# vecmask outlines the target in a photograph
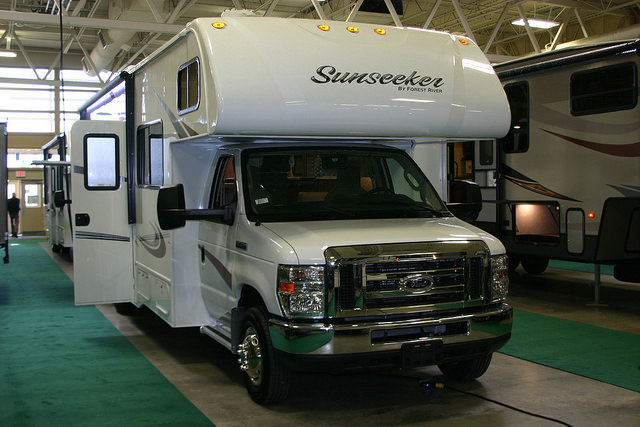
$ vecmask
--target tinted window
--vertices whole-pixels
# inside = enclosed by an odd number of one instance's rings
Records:
[[[397,150],[371,149],[316,148],[291,149],[256,149],[245,152],[242,159],[246,206],[250,220],[271,221],[299,221],[368,218],[408,218],[441,216],[448,214],[444,205],[420,169],[404,152]]]
[[[479,143],[479,164],[483,166],[491,165],[494,163],[493,142],[492,140],[480,140]]]
[[[161,186],[163,183],[163,166],[164,162],[162,128],[162,124],[159,122],[153,124],[140,126],[137,135],[137,164],[138,170],[137,176],[139,185],[150,186]]]
[[[236,177],[233,157],[224,157],[219,160],[216,170],[216,175],[213,184],[209,206],[209,208],[214,209],[223,208],[227,206],[235,205],[236,201]]]
[[[609,112],[634,108],[637,102],[637,73],[635,63],[625,63],[576,73],[571,76],[571,114],[576,115],[582,115]]]
[[[498,140],[502,149],[506,153],[518,153],[527,152],[529,145],[529,88],[527,82],[522,82],[505,86],[505,90],[509,103],[511,111],[511,122],[509,131],[505,137]]]
[[[183,114],[197,109],[199,104],[199,60],[196,58],[191,61],[181,66],[178,71],[178,85],[177,101],[179,114]]]

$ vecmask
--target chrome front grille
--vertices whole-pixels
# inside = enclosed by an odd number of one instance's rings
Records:
[[[326,255],[330,272],[329,294],[332,298],[334,315],[340,317],[386,314],[456,308],[475,301],[481,301],[484,295],[485,282],[488,277],[488,250],[482,242],[440,242],[402,245],[398,244],[328,249]]]

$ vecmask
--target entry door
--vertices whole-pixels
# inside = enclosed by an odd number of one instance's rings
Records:
[[[489,226],[495,226],[496,221],[497,185],[497,146],[495,140],[481,140],[477,141],[468,141],[449,143],[448,148],[448,200],[452,202],[460,202],[461,194],[456,190],[461,188],[455,185],[457,181],[471,181],[477,183],[481,190],[483,204],[482,209],[476,221],[480,223],[485,223]]]
[[[127,202],[125,125],[121,122],[103,121],[78,121],[73,125],[70,135],[72,180],[72,207],[74,258],[74,287],[76,304],[92,304],[133,301],[133,260],[132,227],[128,222]]]

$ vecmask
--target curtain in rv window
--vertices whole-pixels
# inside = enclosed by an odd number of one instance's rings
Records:
[[[571,113],[576,116],[609,112],[635,108],[637,101],[637,71],[635,63],[628,62],[574,73],[571,77],[570,89],[571,105]]]
[[[117,135],[105,135],[89,134],[84,137],[85,187],[89,190],[116,190],[119,186],[119,170],[118,166],[119,162],[119,141]]]
[[[152,124],[139,126],[137,134],[137,177],[139,186],[163,186],[163,168],[164,164],[163,141],[163,130],[161,121]]]
[[[197,109],[199,105],[199,96],[200,92],[199,87],[199,58],[195,58],[179,67],[177,78],[177,104],[178,114],[185,114]]]
[[[505,153],[522,153],[527,151],[529,147],[529,87],[527,82],[519,82],[511,84],[505,86],[504,89],[507,96],[511,111],[511,122],[509,130],[506,136],[497,140]]]

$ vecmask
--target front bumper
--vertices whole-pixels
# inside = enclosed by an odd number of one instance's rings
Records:
[[[495,351],[507,342],[511,333],[513,313],[512,308],[506,304],[500,303],[495,305],[474,307],[446,312],[430,312],[414,314],[409,318],[397,316],[377,316],[373,318],[353,318],[333,323],[304,323],[271,318],[269,325],[272,342],[280,358],[292,365],[306,369],[307,362],[314,367],[323,362],[332,365],[363,367],[415,366],[444,363],[471,358]]]

